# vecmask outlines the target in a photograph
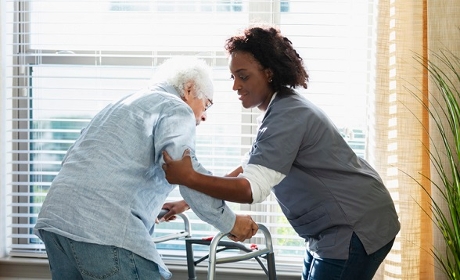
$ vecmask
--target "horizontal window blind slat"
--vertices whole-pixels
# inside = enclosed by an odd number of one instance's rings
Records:
[[[8,196],[21,197],[45,197],[46,195],[46,193],[36,192],[31,193],[21,192],[17,192],[13,193],[9,193]],[[13,204],[9,204],[10,206]],[[41,206],[41,204],[38,205]]]
[[[38,214],[28,213],[29,214],[23,213],[16,213],[8,215],[11,217],[20,218],[28,218],[37,217]]]
[[[18,250],[12,247],[10,247],[10,256],[15,257],[35,258],[47,258],[47,256],[46,252],[44,248],[35,250],[26,249]]]
[[[44,245],[42,244],[29,244],[27,245],[23,244],[16,244],[9,246],[14,249],[20,249],[29,250],[34,249],[36,250],[41,249],[45,249]]]

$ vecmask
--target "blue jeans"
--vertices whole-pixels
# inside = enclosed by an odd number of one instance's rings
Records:
[[[347,260],[334,259],[318,258],[313,257],[307,250],[302,275],[302,280],[371,280],[382,262],[390,251],[394,243],[394,239],[386,245],[374,253],[369,255],[367,255],[363,245],[357,235],[353,233],[350,243],[349,256]]]
[[[158,266],[157,264],[139,256],[130,251],[113,246],[101,245],[75,241],[47,231],[39,230],[47,251],[50,268],[53,280],[74,280],[78,279],[91,280],[98,279],[117,280],[138,279],[161,280]]]

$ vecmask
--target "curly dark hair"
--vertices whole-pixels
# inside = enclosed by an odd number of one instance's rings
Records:
[[[279,91],[284,87],[288,87],[292,88],[300,86],[306,89],[309,77],[304,67],[303,60],[293,47],[291,41],[282,35],[279,29],[275,27],[267,25],[255,25],[244,29],[242,33],[231,37],[226,40],[225,46],[225,50],[230,54],[237,51],[241,51],[251,53],[256,60],[266,69],[271,69],[273,73],[272,81],[271,85],[275,91]]]

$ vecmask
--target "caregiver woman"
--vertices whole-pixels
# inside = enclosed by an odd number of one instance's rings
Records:
[[[247,157],[247,161],[224,177],[201,174],[193,170],[187,150],[181,160],[174,161],[164,152],[166,178],[170,183],[183,185],[219,199],[242,203],[261,203],[273,191],[281,208],[291,225],[307,243],[302,279],[316,280],[347,279],[371,280],[379,266],[391,249],[400,225],[393,201],[380,176],[366,161],[356,155],[324,112],[296,91],[297,87],[307,88],[308,76],[301,58],[288,38],[284,37],[276,27],[259,25],[249,27],[241,33],[227,39],[225,46],[234,89],[244,108],[259,108],[262,112],[257,136]]]

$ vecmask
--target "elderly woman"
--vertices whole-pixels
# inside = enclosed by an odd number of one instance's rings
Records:
[[[163,161],[161,151],[165,150],[180,157],[185,147],[194,150],[196,125],[206,120],[206,110],[212,104],[213,88],[210,69],[204,61],[194,58],[178,57],[169,60],[160,66],[155,77],[158,81],[149,88],[130,95],[108,106],[95,116],[66,154],[60,171],[54,180],[43,204],[34,230],[45,244],[53,279],[155,279],[170,278],[171,274],[166,267],[157,251],[151,236],[154,229],[155,221],[168,195],[175,186],[168,183],[161,168]],[[180,212],[191,207],[200,218],[222,231],[230,232],[236,240],[244,240],[253,236],[258,228],[249,216],[236,214],[222,201],[181,186],[180,191],[186,202],[174,205]],[[209,173],[195,160],[194,165],[198,172]]]

